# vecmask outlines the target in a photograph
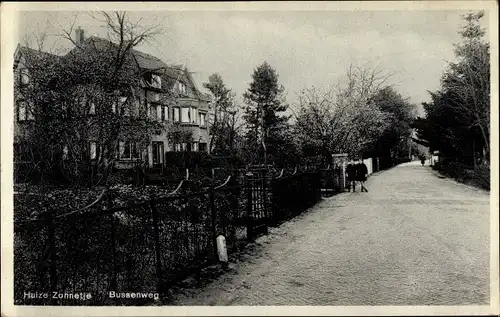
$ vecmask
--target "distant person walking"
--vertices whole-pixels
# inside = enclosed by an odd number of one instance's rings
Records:
[[[425,164],[425,160],[426,158],[423,154],[422,156],[421,154],[420,159],[422,166],[426,165]]]
[[[347,187],[349,192],[351,191],[351,187],[352,187],[352,191],[355,192],[356,180],[356,166],[353,161],[354,160],[350,160],[350,161],[346,167],[345,173],[346,175],[345,176],[347,180]]]
[[[367,179],[368,171],[367,167],[364,163],[362,159],[360,159],[358,163],[356,165],[356,180],[360,183],[361,187],[361,192],[368,192],[368,190],[364,187],[364,183]]]

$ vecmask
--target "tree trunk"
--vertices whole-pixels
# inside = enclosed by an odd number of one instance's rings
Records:
[[[485,158],[489,163],[490,159],[489,154],[490,154],[489,141],[489,137],[488,139],[489,132],[488,134],[480,123],[480,128],[482,136],[484,143],[483,148],[484,146],[485,152]]]

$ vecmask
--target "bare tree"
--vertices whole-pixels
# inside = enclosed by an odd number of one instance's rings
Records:
[[[386,126],[386,117],[371,100],[377,91],[386,86],[386,82],[391,77],[379,70],[367,68],[356,67],[349,65],[344,80],[334,88],[324,89],[313,88],[304,90],[299,97],[299,113],[297,118],[296,129],[303,146],[316,147],[316,153],[328,159],[333,152],[346,152],[353,156],[359,156],[364,148],[374,142]]]
[[[110,172],[117,158],[117,153],[125,152],[141,166],[152,135],[165,129],[165,125],[147,105],[143,98],[144,70],[139,68],[134,61],[133,51],[136,46],[153,38],[159,31],[158,26],[146,27],[129,21],[125,12],[106,13],[102,12],[91,14],[109,30],[108,39],[94,39],[78,43],[72,36],[76,19],[67,28],[62,30],[61,36],[77,46],[63,57],[56,56],[39,51],[25,50],[23,55],[25,67],[30,77],[29,85],[19,85],[17,89],[27,103],[35,118],[31,124],[31,138],[26,138],[33,152],[32,161],[36,162],[33,167],[42,173],[56,169],[63,172],[67,179],[73,182],[80,182],[95,173],[93,184],[106,183]],[[133,143],[125,143],[126,150],[121,149],[117,140],[122,138],[134,139]],[[161,97],[168,102],[175,102],[166,87]],[[44,36],[39,39],[39,49],[43,43]]]

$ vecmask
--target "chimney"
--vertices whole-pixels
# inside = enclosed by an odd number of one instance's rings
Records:
[[[75,42],[78,46],[82,44],[83,44],[84,40],[84,30],[79,27],[75,30]]]

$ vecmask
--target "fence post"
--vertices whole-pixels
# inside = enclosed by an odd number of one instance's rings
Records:
[[[252,241],[253,239],[253,196],[252,198],[253,192],[253,173],[249,171],[246,175],[246,182],[247,200],[247,240]]]
[[[264,169],[262,175],[262,188],[264,207],[264,212],[266,220],[265,225],[265,233],[267,236],[268,232],[269,220],[268,201],[268,195],[267,176],[267,171],[268,170]]]
[[[111,229],[112,257],[113,259],[112,268],[111,289],[116,291],[117,287],[117,278],[116,257],[116,220],[113,212],[110,214],[111,224]],[[111,195],[109,191],[108,190],[107,201],[107,210],[109,210],[113,208],[113,203]]]
[[[157,292],[161,294],[163,289],[162,281],[161,264],[161,253],[160,246],[159,231],[158,216],[157,209],[154,203],[153,196],[150,196],[150,204],[149,204],[152,216],[154,231],[153,230],[155,246],[156,265],[157,287]]]
[[[49,290],[51,293],[57,289],[57,278],[56,259],[55,236],[55,226],[53,218],[52,209],[46,214],[47,232],[48,245],[49,265]],[[53,303],[52,297],[50,297],[50,303]]]
[[[214,257],[216,262],[218,262],[217,238],[217,232],[216,219],[217,215],[215,205],[215,190],[213,186],[211,186],[209,190],[210,209],[211,211],[211,221],[212,239],[214,251]]]

